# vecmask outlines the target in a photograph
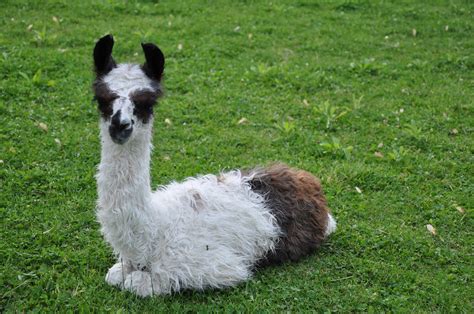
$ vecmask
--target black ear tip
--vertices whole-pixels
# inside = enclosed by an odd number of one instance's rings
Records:
[[[114,44],[114,39],[112,35],[110,34],[108,34],[100,38],[97,42],[97,44],[112,45]]]
[[[141,43],[142,48],[144,53],[146,62],[142,67],[146,75],[153,79],[160,81],[162,76],[165,62],[164,54],[155,44],[151,43]]]
[[[160,48],[154,44],[152,43],[141,43],[142,48],[147,58],[153,56],[158,56],[158,58],[163,59],[164,59],[164,55]]]
[[[151,43],[141,43],[141,45],[143,49],[143,50],[150,51],[160,51],[160,50],[155,44]]]
[[[114,44],[114,40],[112,35],[108,34],[108,35],[101,37],[96,43],[94,50],[94,56],[98,57],[103,55],[104,56],[109,55],[113,52],[112,51]]]
[[[112,35],[108,34],[99,39],[96,44],[94,48],[93,54],[95,69],[95,71],[98,77],[103,75],[107,73],[113,69],[116,65],[114,60],[112,56],[111,56],[114,44],[114,40]]]

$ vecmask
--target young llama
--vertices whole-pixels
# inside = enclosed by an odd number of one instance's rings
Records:
[[[153,107],[162,93],[161,80],[165,61],[161,50],[152,43],[142,44],[146,61],[143,65],[117,64],[111,55],[114,41],[110,34],[97,41],[93,54],[96,76],[93,88],[100,113],[101,159],[97,174],[98,196],[97,218],[101,225],[101,231],[117,256],[117,263],[110,268],[106,276],[106,282],[144,297],[188,289],[222,288],[235,285],[249,278],[255,269],[262,266],[298,260],[314,251],[336,229],[336,224],[328,209],[319,181],[310,173],[280,164],[248,171],[235,170],[226,173],[189,178],[181,183],[174,182],[153,192],[150,187],[149,167],[152,144]]]

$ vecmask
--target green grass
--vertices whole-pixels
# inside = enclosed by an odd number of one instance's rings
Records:
[[[312,1],[308,0],[261,2],[255,1],[201,2],[159,1],[3,1],[0,5],[0,222],[0,311],[49,310],[168,312],[224,310],[232,311],[403,312],[474,312],[473,156],[474,140],[474,5],[472,1]],[[315,173],[321,178],[331,207],[339,224],[339,230],[319,252],[299,263],[264,270],[236,288],[219,291],[189,292],[145,300],[107,286],[103,277],[113,262],[112,253],[101,237],[94,212],[96,198],[95,171],[99,161],[98,114],[90,92],[93,42],[108,32],[116,37],[115,58],[119,61],[143,62],[140,41],[157,42],[167,56],[166,79],[167,96],[155,110],[154,153],[152,160],[153,186],[189,176],[280,160]],[[436,227],[436,236],[427,231],[427,223]]]

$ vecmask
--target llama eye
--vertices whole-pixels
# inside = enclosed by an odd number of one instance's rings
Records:
[[[150,118],[153,114],[153,107],[155,104],[158,97],[157,93],[145,90],[140,90],[130,94],[130,99],[134,105],[134,110],[133,112],[135,116],[145,124],[150,120]]]
[[[100,110],[104,109],[108,107],[111,107],[112,105],[112,101],[102,98],[97,98],[98,105]]]
[[[109,106],[111,105],[111,101],[107,99],[101,97],[97,97],[96,99],[99,105],[100,106],[104,106],[102,107]]]
[[[155,104],[154,103],[147,101],[135,101],[134,103],[137,108],[142,108],[151,107]]]
[[[110,118],[113,112],[113,108],[112,107],[114,100],[118,98],[119,96],[108,88],[108,87],[104,82],[100,80],[96,80],[96,81],[93,85],[95,99],[98,104],[98,108],[103,118],[106,119]]]
[[[135,107],[133,111],[133,114],[144,123],[147,123],[153,113],[153,104],[145,103],[135,103]]]
[[[98,103],[98,108],[102,114],[103,117],[106,118],[110,116],[113,112],[112,106],[113,100],[112,98],[112,100],[100,97],[96,97],[96,99]]]

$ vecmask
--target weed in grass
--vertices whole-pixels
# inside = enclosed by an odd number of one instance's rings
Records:
[[[46,26],[42,26],[41,30],[32,29],[33,35],[34,33],[33,40],[37,46],[40,46],[44,44],[50,44],[55,40],[57,36],[49,31],[47,30]]]
[[[334,156],[341,156],[347,159],[350,159],[352,151],[353,151],[353,146],[343,146],[338,138],[334,137],[331,137],[331,141],[326,141],[322,142],[319,144],[322,149],[324,154],[330,154]]]
[[[339,107],[332,105],[329,101],[325,101],[313,107],[313,110],[317,117],[324,122],[325,128],[328,129],[332,128],[337,121],[351,111],[346,107]]]
[[[393,148],[391,151],[390,151],[387,153],[387,157],[391,160],[398,162],[402,161],[409,153],[409,150],[406,148],[402,146],[401,146]]]
[[[360,110],[363,106],[362,99],[363,101],[363,96],[358,97],[358,99],[354,94],[352,97],[352,108],[350,108],[354,111]]]
[[[421,127],[419,127],[412,121],[411,123],[407,124],[405,124],[403,128],[403,132],[408,136],[417,140],[419,140],[423,138],[423,131]]]
[[[22,77],[23,77],[27,84],[33,84],[37,86],[42,86],[53,87],[57,84],[55,80],[47,80],[43,78],[42,70],[40,67],[34,74],[31,78],[25,73],[21,71],[17,73]]]
[[[294,120],[289,117],[286,117],[285,119],[284,117],[280,123],[276,123],[274,124],[276,128],[282,132],[282,133],[287,135],[291,133],[295,130],[295,124]]]

